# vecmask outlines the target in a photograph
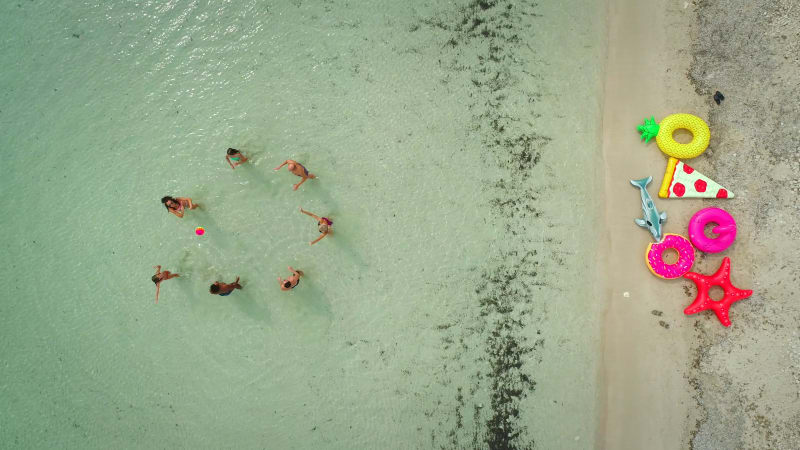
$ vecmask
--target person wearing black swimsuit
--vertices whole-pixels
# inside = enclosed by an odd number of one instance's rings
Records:
[[[290,265],[288,268],[292,275],[284,280],[280,276],[278,279],[281,290],[286,291],[291,290],[299,284],[300,278],[303,274],[303,272],[299,270],[295,270]]]
[[[214,282],[210,287],[209,292],[212,294],[222,296],[227,296],[231,294],[235,289],[240,289],[244,288],[239,284],[240,277],[237,277],[233,283],[226,283],[218,281]]]

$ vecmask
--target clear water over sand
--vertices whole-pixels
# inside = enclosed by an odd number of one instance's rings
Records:
[[[478,448],[493,447],[590,448],[593,441],[599,306],[592,293],[596,197],[603,12],[577,1],[532,3],[479,1],[447,3],[372,1],[202,2],[23,2],[0,4],[2,196],[3,300],[0,307],[0,440],[13,448],[221,448]],[[203,206],[181,220],[167,213],[158,200],[164,195],[189,196]],[[320,177],[292,191],[298,177],[271,169],[287,158],[299,160]],[[298,212],[298,206],[335,220],[335,235],[309,247],[317,233],[314,221]],[[307,273],[296,291],[281,293],[276,281],[289,264]],[[152,265],[182,274],[162,284],[160,304],[153,304]],[[230,281],[241,275],[244,289],[224,298],[208,294],[212,281]],[[226,147],[240,148],[253,162],[234,171],[223,161]],[[204,237],[194,235],[196,225],[207,229]]]

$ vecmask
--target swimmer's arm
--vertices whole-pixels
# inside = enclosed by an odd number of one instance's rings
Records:
[[[159,295],[160,289],[160,282],[156,284],[156,289],[155,304],[159,303],[158,302]]]
[[[277,167],[273,169],[275,170],[278,170],[284,166],[284,165],[288,164],[289,160],[287,160],[285,161]]]
[[[313,245],[318,242],[326,236],[327,236],[328,233],[326,232],[327,233],[322,233],[320,237],[319,237],[315,240],[310,243],[310,245]]]
[[[300,275],[293,267],[289,266],[288,268],[291,273],[292,271],[292,274],[299,277]]]
[[[231,162],[230,157],[231,156],[226,155],[226,159],[229,164],[233,170],[234,168],[235,170],[235,167],[233,163]]]
[[[177,211],[173,209],[172,210],[170,207],[169,212],[175,215],[180,218],[182,218],[184,215],[183,211]]]
[[[314,218],[318,221],[320,220],[320,218],[314,214],[304,210],[303,210],[301,206],[300,209],[301,213],[308,215]]]
[[[170,279],[181,276],[178,274],[171,273],[166,279]]]

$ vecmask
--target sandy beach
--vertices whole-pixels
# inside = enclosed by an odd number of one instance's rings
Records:
[[[660,448],[795,448],[800,437],[800,380],[797,321],[800,310],[794,298],[798,286],[797,266],[792,257],[798,250],[798,150],[795,124],[800,117],[796,104],[786,105],[782,99],[797,93],[798,60],[788,36],[797,37],[800,12],[784,2],[748,6],[744,11],[734,2],[677,2],[666,5],[655,1],[631,2],[612,0],[608,4],[608,57],[606,69],[603,148],[606,174],[607,247],[600,254],[607,273],[603,369],[598,447],[613,449]],[[732,280],[737,287],[754,290],[753,296],[732,306],[732,327],[724,328],[710,312],[685,317],[682,310],[693,300],[697,290],[691,280],[661,280],[649,274],[642,257],[651,236],[632,222],[642,214],[637,191],[627,180],[653,176],[649,191],[659,209],[669,214],[664,231],[685,235],[689,216],[707,205],[725,208],[736,218],[740,232],[734,245],[722,254],[699,254],[692,271],[707,274],[715,272],[725,255],[732,259]],[[708,150],[689,164],[735,192],[735,200],[670,200],[657,197],[667,158],[654,144],[640,143],[634,127],[652,114],[657,118],[684,111],[707,119],[713,136]],[[718,107],[711,98],[718,89],[727,97]]]
[[[667,160],[652,141],[649,146],[639,141],[635,126],[651,114],[661,118],[673,112],[690,111],[703,117],[705,110],[697,99],[684,75],[690,61],[689,55],[675,47],[676,41],[686,48],[689,37],[676,35],[668,20],[678,21],[685,29],[691,25],[691,13],[651,14],[662,7],[658,1],[635,2],[611,1],[609,5],[609,46],[604,116],[604,151],[606,175],[607,223],[609,237],[605,266],[611,269],[606,277],[608,309],[605,318],[605,343],[603,368],[606,386],[605,397],[605,432],[599,443],[605,443],[605,448],[680,448],[686,414],[691,408],[691,392],[683,375],[687,366],[690,320],[684,319],[677,299],[680,282],[656,279],[646,268],[643,255],[651,236],[632,222],[642,214],[638,191],[627,180],[652,176],[653,180],[648,187],[658,207],[668,212],[665,232],[682,233],[693,205],[687,202],[657,200],[657,192]],[[669,301],[670,291],[676,300]]]

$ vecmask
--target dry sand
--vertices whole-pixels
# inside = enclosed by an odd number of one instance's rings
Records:
[[[798,64],[800,9],[789,2],[675,2],[608,0],[609,35],[603,143],[606,170],[607,232],[609,239],[601,262],[608,268],[602,381],[606,388],[601,404],[597,446],[610,449],[745,448],[800,448],[800,351],[797,255],[800,251],[800,212],[796,198],[800,191],[800,141],[798,137],[800,78]],[[752,297],[732,306],[732,328],[722,327],[710,311],[687,317],[681,313],[697,293],[693,283],[685,279],[670,281],[654,278],[644,265],[644,253],[650,235],[632,222],[641,215],[638,191],[627,180],[653,175],[649,190],[659,209],[669,213],[664,231],[685,235],[689,216],[701,207],[720,206],[732,213],[740,226],[736,243],[723,254],[700,254],[692,271],[710,274],[716,270],[724,255],[731,258],[734,285],[755,290]],[[736,193],[732,200],[667,200],[656,197],[667,159],[654,144],[639,143],[634,126],[652,114],[658,119],[676,112],[690,112],[708,120],[713,135],[709,151],[688,163]],[[727,97],[719,107],[710,99],[716,89]]]
[[[644,252],[651,238],[647,231],[635,225],[634,219],[642,216],[639,192],[628,180],[653,176],[649,191],[657,206],[669,215],[663,231],[684,234],[691,208],[699,206],[699,201],[659,201],[657,193],[666,165],[666,158],[653,142],[647,145],[639,141],[636,125],[651,114],[660,119],[671,113],[689,112],[705,117],[705,111],[685,76],[689,66],[688,37],[676,31],[688,29],[693,20],[692,11],[666,11],[667,7],[657,0],[638,1],[612,0],[608,3],[609,37],[604,119],[604,152],[606,173],[607,223],[609,239],[604,263],[608,269],[607,310],[605,322],[604,380],[606,384],[604,420],[597,443],[611,449],[681,449],[687,413],[692,407],[691,389],[684,376],[689,364],[688,343],[692,320],[682,316],[684,294],[679,281],[659,280],[649,272],[644,263]]]

